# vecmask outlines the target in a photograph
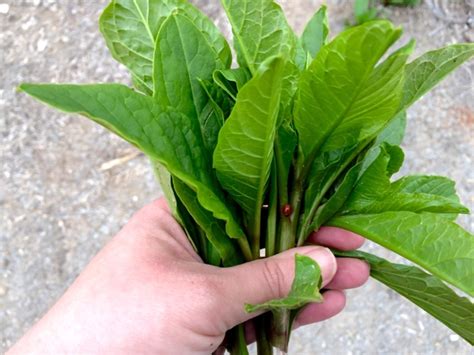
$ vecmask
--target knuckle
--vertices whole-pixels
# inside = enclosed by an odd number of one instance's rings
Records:
[[[278,263],[271,260],[263,260],[263,278],[266,285],[272,294],[273,298],[280,298],[286,296],[287,291],[286,288],[286,275],[281,265]]]
[[[166,218],[169,213],[166,210],[156,203],[150,203],[145,206],[135,214],[134,218],[136,218],[148,220],[160,221]]]

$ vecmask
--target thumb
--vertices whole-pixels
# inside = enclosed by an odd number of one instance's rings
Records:
[[[315,260],[320,267],[324,286],[334,277],[337,268],[336,259],[329,249],[318,246],[306,246],[292,249],[271,257],[250,262],[240,265],[222,270],[225,275],[221,290],[224,294],[222,299],[225,300],[225,307],[222,308],[225,313],[223,317],[229,330],[232,327],[256,316],[257,313],[248,314],[244,309],[244,304],[259,304],[274,299],[286,297],[290,290],[294,278],[295,270],[295,261],[294,257],[295,253],[308,256]]]

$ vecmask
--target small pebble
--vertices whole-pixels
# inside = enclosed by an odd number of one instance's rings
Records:
[[[452,334],[449,336],[449,340],[452,342],[456,342],[459,341],[460,337],[460,336],[456,334]]]
[[[0,14],[6,14],[8,13],[10,8],[9,4],[3,3],[1,3],[0,6]]]
[[[7,287],[4,285],[0,284],[0,297],[5,295],[7,292]]]
[[[44,51],[46,48],[48,44],[48,41],[44,39],[39,39],[37,43],[37,51],[40,52]]]

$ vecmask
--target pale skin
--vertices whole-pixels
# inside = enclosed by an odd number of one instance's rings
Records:
[[[293,249],[273,257],[228,268],[220,268],[204,264],[192,248],[180,226],[173,218],[164,200],[160,199],[139,210],[117,235],[98,253],[66,292],[38,323],[6,354],[209,354],[215,351],[222,352],[225,332],[235,326],[246,321],[249,342],[253,339],[251,320],[256,314],[247,314],[242,306],[246,303],[259,303],[286,296],[289,291],[294,274],[294,253],[305,254],[317,261],[322,271],[324,290],[324,303],[307,305],[297,319],[296,326],[322,321],[339,313],[345,306],[344,289],[357,287],[365,283],[369,275],[369,267],[362,261],[354,259],[336,259],[327,247],[348,250],[360,247],[364,240],[361,236],[335,228],[326,227],[308,237],[308,241],[311,245]]]

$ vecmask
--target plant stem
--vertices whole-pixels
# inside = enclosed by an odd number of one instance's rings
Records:
[[[271,256],[275,254],[276,244],[277,227],[278,211],[278,190],[277,173],[276,164],[273,160],[272,169],[270,187],[270,196],[268,204],[267,228],[266,232],[265,249],[265,257]]]
[[[269,320],[270,313],[266,313],[258,317],[254,320],[255,324],[256,339],[257,345],[257,355],[273,355],[273,349],[269,339],[267,335],[268,328],[270,324]]]
[[[245,336],[244,324],[240,324],[229,331],[229,336],[228,349],[231,355],[249,355],[248,351]]]
[[[296,235],[298,224],[299,217],[299,213],[301,205],[302,193],[303,193],[302,188],[301,180],[297,179],[295,183],[294,188],[291,195],[291,214],[288,216],[281,215],[279,220],[280,224],[279,233],[279,252],[281,252],[289,249],[295,247],[296,241]]]
[[[278,248],[278,252],[281,252],[290,249],[292,246],[291,239],[290,234],[291,236],[291,222],[289,218],[287,217],[283,217],[279,219],[279,235],[278,239],[279,243]]]
[[[294,247],[296,242],[296,236],[303,193],[303,181],[297,171],[295,182],[291,192],[290,201],[291,211],[290,215],[286,216],[280,213],[279,224],[279,238],[279,252],[285,251]],[[287,352],[291,329],[291,310],[281,310],[279,311],[274,311],[271,323],[271,332],[270,336],[272,345],[284,352]]]
[[[248,241],[246,237],[244,236],[237,240],[240,248],[246,261],[250,261],[254,260],[250,246]]]
[[[285,354],[288,350],[288,347],[291,329],[290,330],[291,320],[291,310],[280,310],[272,312],[273,314],[271,328],[271,342],[273,346],[285,352]]]

